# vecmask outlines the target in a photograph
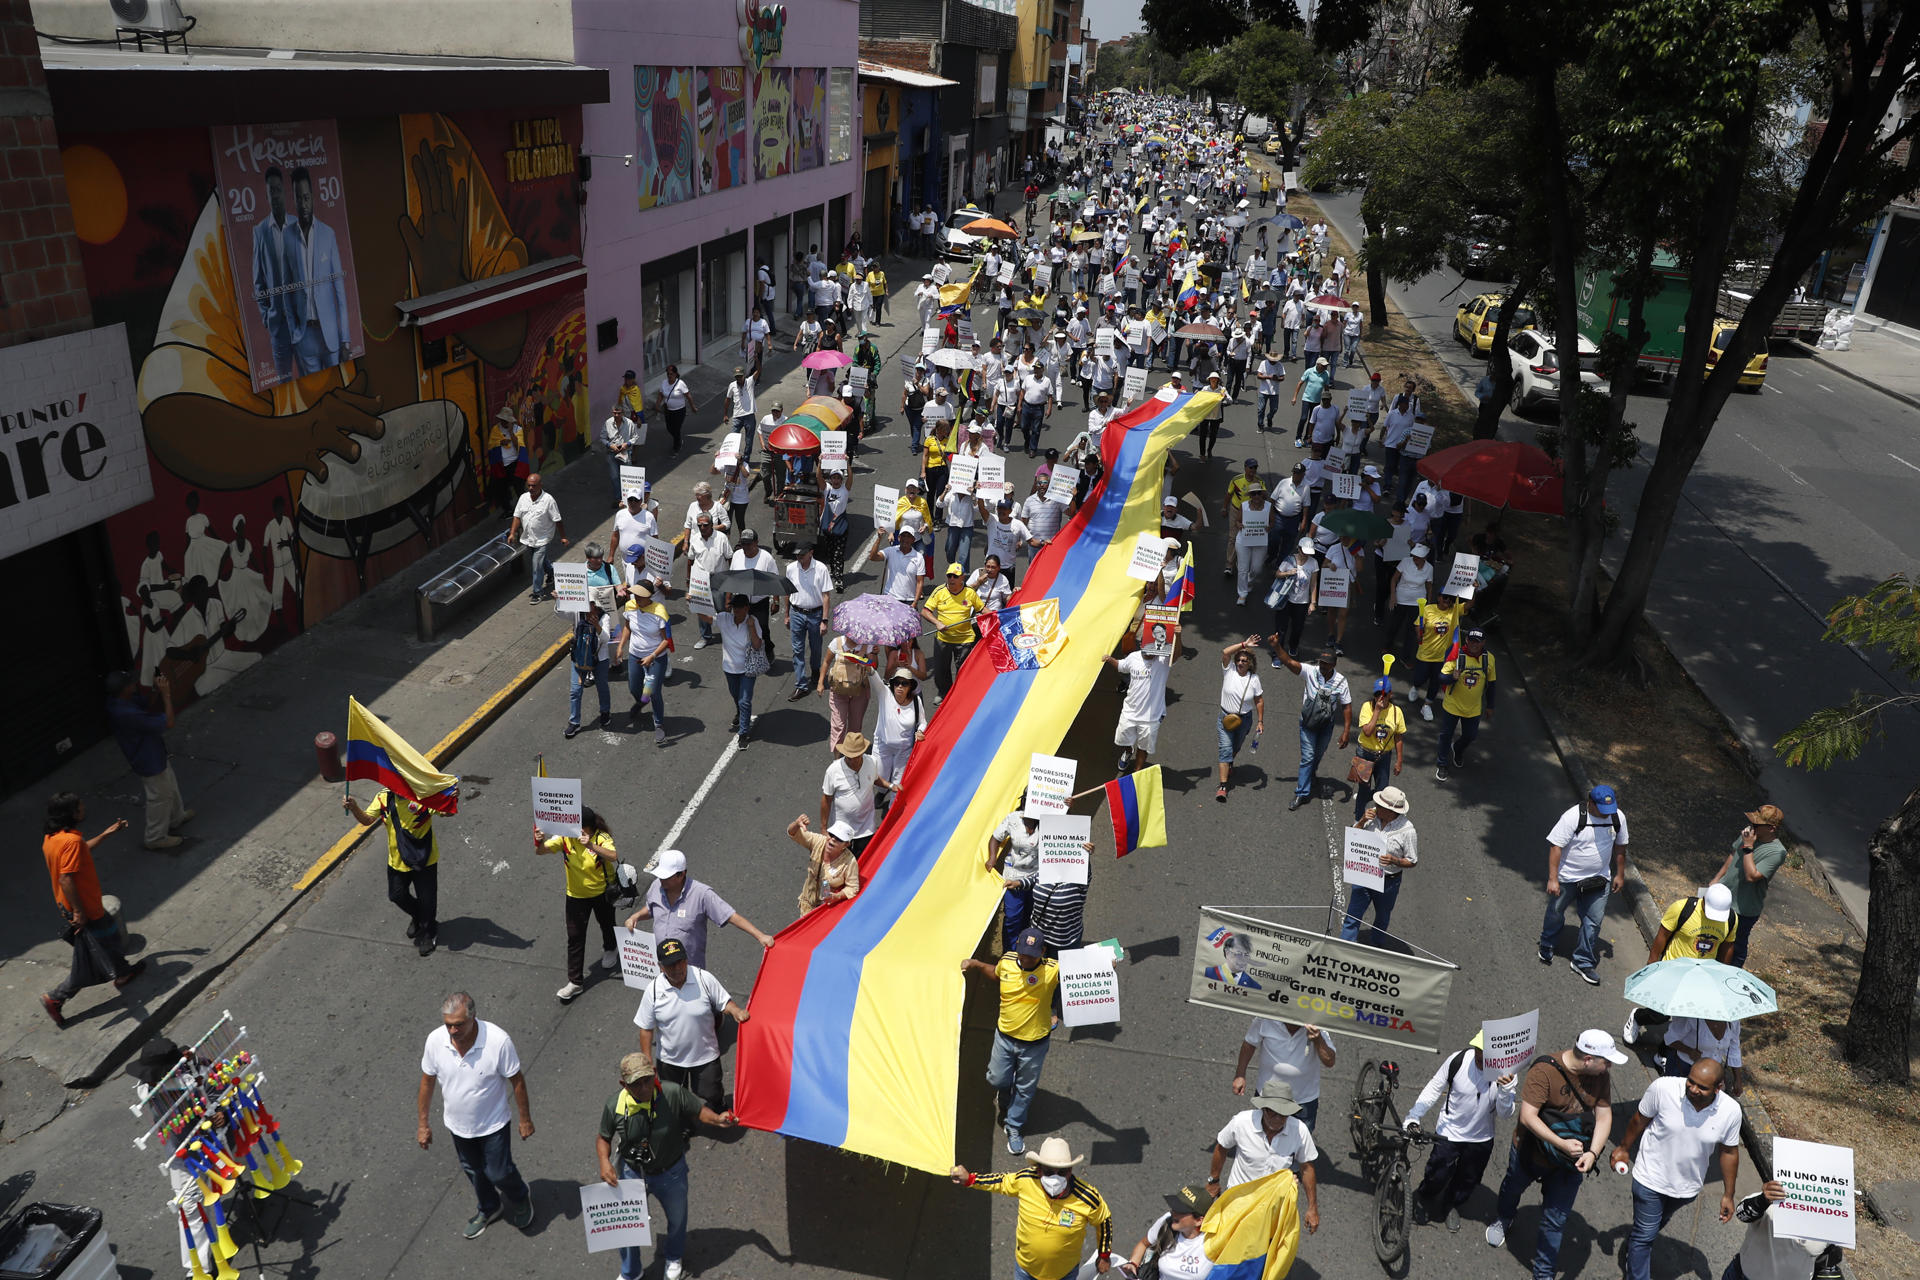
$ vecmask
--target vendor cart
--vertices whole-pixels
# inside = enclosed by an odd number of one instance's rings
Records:
[[[773,511],[773,540],[776,553],[790,558],[802,543],[810,544],[817,540],[821,507],[821,474],[822,432],[845,431],[853,410],[842,401],[827,395],[809,398],[767,435],[763,477],[766,499]]]

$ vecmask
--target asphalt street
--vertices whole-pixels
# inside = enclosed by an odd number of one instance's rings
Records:
[[[1855,689],[1879,695],[1904,687],[1880,655],[1855,652],[1821,640],[1825,612],[1843,595],[1859,592],[1920,560],[1920,523],[1912,515],[1920,494],[1920,456],[1910,407],[1868,386],[1820,368],[1796,343],[1774,343],[1764,388],[1732,396],[1688,480],[1649,600],[1648,615],[1694,679],[1729,719],[1761,769],[1761,782],[1787,814],[1797,836],[1814,844],[1857,922],[1866,921],[1867,840],[1883,817],[1896,809],[1912,784],[1910,762],[1920,750],[1920,717],[1909,711],[1890,717],[1887,738],[1856,762],[1816,776],[1781,765],[1770,746],[1813,710],[1845,701]],[[1451,337],[1455,308],[1472,295],[1505,286],[1444,271],[1390,289],[1396,302],[1463,384],[1476,383],[1481,366]],[[1642,383],[1633,395],[1627,418],[1638,426],[1645,462],[1611,478],[1607,497],[1624,522],[1604,554],[1609,567],[1618,568],[1653,457],[1667,400],[1657,384]],[[1357,243],[1359,195],[1315,196],[1342,234]],[[1504,438],[1532,440],[1534,423],[1508,413],[1501,425]]]

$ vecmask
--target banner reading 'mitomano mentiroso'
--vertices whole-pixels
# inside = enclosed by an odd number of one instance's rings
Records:
[[[1455,965],[1429,958],[1404,955],[1217,909],[1201,908],[1189,1001],[1195,1003],[1317,1027],[1433,1053],[1441,1049],[1440,1034]]]

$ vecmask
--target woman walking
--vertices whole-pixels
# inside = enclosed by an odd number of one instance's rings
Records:
[[[669,364],[666,368],[656,395],[656,405],[663,417],[672,442],[673,451],[677,454],[682,444],[682,431],[690,400],[690,392],[687,384],[681,378],[676,365]]]
[[[734,731],[738,746],[744,747],[751,741],[753,692],[757,675],[769,670],[766,639],[751,611],[748,595],[736,593],[731,596],[727,611],[717,620],[722,647],[722,667],[729,694],[736,708]]]
[[[1371,698],[1358,711],[1357,748],[1354,764],[1350,767],[1349,780],[1355,783],[1354,821],[1361,822],[1376,793],[1388,784],[1381,774],[1388,760],[1392,761],[1392,775],[1397,776],[1402,772],[1406,723],[1403,710],[1394,703],[1391,680],[1384,674],[1373,682]],[[1389,654],[1386,659],[1389,669],[1393,658]]]
[[[560,854],[564,858],[566,883],[565,912],[567,982],[555,994],[565,1004],[584,992],[584,957],[587,925],[590,918],[599,923],[603,950],[601,965],[604,972],[618,972],[619,958],[613,929],[614,915],[608,894],[613,881],[608,865],[618,862],[614,839],[603,818],[592,807],[582,806],[582,823],[585,839],[568,836],[544,837],[537,823],[532,827],[535,855]]]
[[[833,821],[825,834],[811,833],[809,816],[801,814],[788,825],[787,832],[791,839],[809,852],[809,865],[798,900],[799,910],[803,915],[821,906],[838,901],[850,901],[858,894],[860,886],[858,861],[851,851],[852,828],[843,820]]]
[[[1230,769],[1251,728],[1256,744],[1263,731],[1264,701],[1263,688],[1257,672],[1257,637],[1249,637],[1244,641],[1225,647],[1222,655],[1223,677],[1220,697],[1218,783],[1216,800],[1224,804],[1228,797]]]

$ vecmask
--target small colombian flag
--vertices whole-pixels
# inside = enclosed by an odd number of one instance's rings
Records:
[[[350,696],[345,777],[350,780],[371,780],[437,814],[452,815],[458,811],[459,777],[441,772],[377,717]]]
[[[1153,765],[1136,772],[1116,778],[1105,785],[1105,793],[1113,826],[1116,856],[1121,857],[1138,848],[1165,846],[1167,842],[1160,765]]]

